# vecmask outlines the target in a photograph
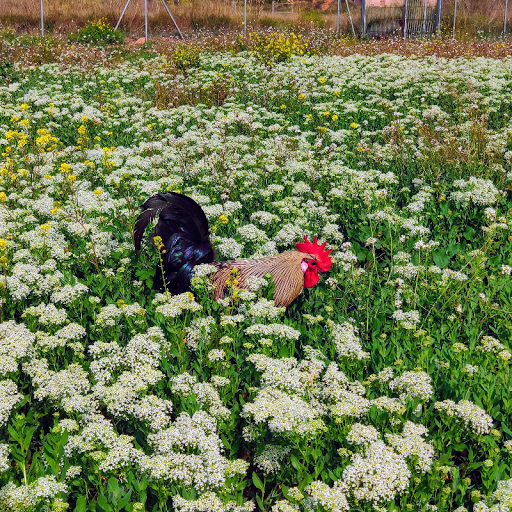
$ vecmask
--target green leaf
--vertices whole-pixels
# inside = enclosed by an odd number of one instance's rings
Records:
[[[260,496],[257,495],[256,498],[256,500],[258,504],[260,510],[265,510],[264,504],[263,501]]]
[[[131,490],[127,492],[127,494],[116,503],[116,506],[118,510],[121,510],[126,507],[126,506],[130,500],[132,492]]]
[[[117,479],[113,477],[112,477],[110,478],[109,478],[107,487],[109,491],[114,492],[119,488],[119,485]]]
[[[451,257],[458,253],[460,248],[459,244],[454,242],[450,242],[446,248],[446,252],[447,256]]]
[[[446,254],[445,250],[441,248],[434,253],[433,258],[434,262],[438,267],[443,268],[447,267],[450,262],[450,257]]]
[[[464,232],[463,234],[467,241],[472,241],[475,234],[476,234],[476,229],[475,231],[472,227],[468,226]]]
[[[258,489],[263,493],[265,488],[263,483],[256,473],[257,472],[253,472],[252,476],[252,480],[256,488]]]
[[[100,494],[97,499],[97,504],[102,508],[100,509],[104,512],[113,512],[112,508],[109,504],[107,499],[104,494]]]
[[[74,512],[86,512],[87,508],[86,498],[83,496],[79,496],[76,501],[76,508],[75,506]]]
[[[301,463],[299,461],[296,456],[292,455],[291,458],[291,462],[293,467],[298,471],[299,471],[303,468]]]
[[[10,425],[8,425],[8,430],[11,438],[13,439],[19,443],[21,440],[21,438],[17,430],[15,429]]]

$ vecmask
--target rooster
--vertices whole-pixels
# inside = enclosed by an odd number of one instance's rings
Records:
[[[141,207],[142,212],[135,223],[134,242],[136,250],[140,250],[143,234],[149,223],[159,215],[153,236],[158,237],[164,276],[157,268],[155,287],[162,289],[164,277],[166,288],[172,294],[184,293],[190,289],[190,283],[196,264],[212,264],[217,270],[212,276],[215,300],[223,298],[227,288],[227,281],[232,271],[237,268],[238,287],[247,288],[246,280],[251,277],[261,277],[270,274],[275,285],[274,300],[277,307],[286,307],[298,297],[304,287],[311,288],[319,282],[319,272],[329,272],[332,263],[329,254],[331,250],[325,250],[326,242],[318,246],[317,237],[311,243],[304,235],[304,242],[296,243],[296,250],[285,252],[277,255],[255,259],[240,259],[228,261],[215,261],[215,253],[209,237],[209,225],[205,214],[199,205],[192,199],[182,194],[172,192],[153,195]]]

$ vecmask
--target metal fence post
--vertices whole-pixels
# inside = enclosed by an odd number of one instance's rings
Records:
[[[361,37],[364,39],[366,36],[367,25],[366,10],[366,0],[361,0]]]
[[[403,37],[405,41],[407,39],[408,21],[408,0],[405,0],[404,11],[404,33]]]
[[[247,32],[247,0],[244,0],[244,37],[246,36]]]
[[[148,24],[147,5],[147,0],[144,0],[144,6],[145,24],[145,43],[147,43],[148,39]]]
[[[508,4],[508,0],[505,0],[505,5],[504,22],[504,27],[503,32],[504,36],[506,34],[507,24],[507,18]]]
[[[425,36],[426,36],[426,28],[427,10],[427,0],[424,0],[424,9],[423,18],[422,35]]]
[[[435,28],[436,36],[440,36],[439,35],[441,31],[442,9],[442,0],[437,0],[436,7],[436,23]]]
[[[453,28],[452,39],[455,39],[455,36],[456,20],[457,4],[457,0],[455,0],[454,7],[454,13]]]
[[[354,26],[350,10],[348,2],[348,0],[346,0],[347,11],[348,13],[349,19],[350,21],[353,34],[354,37],[356,37],[355,29]]]
[[[274,14],[274,1],[272,1],[272,14]]]
[[[40,13],[41,21],[41,36],[44,37],[44,21],[43,4],[43,0],[41,0],[40,5],[40,9],[41,15]]]
[[[174,24],[181,38],[184,39],[184,37],[172,14],[167,5],[165,1],[166,0],[161,0],[163,5]]]
[[[337,27],[336,32],[338,38],[340,35],[340,6],[341,0],[338,0],[337,5]]]

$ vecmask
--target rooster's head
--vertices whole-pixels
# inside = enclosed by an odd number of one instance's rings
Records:
[[[306,253],[312,257],[304,257],[301,263],[301,268],[304,273],[304,287],[310,288],[317,284],[319,280],[318,272],[326,272],[330,270],[332,263],[331,258],[329,255],[332,249],[325,250],[326,240],[322,245],[318,245],[317,236],[315,236],[313,242],[308,241],[307,237],[304,235],[304,242],[295,243],[297,250]]]

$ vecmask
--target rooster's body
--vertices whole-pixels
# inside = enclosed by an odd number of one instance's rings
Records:
[[[135,225],[135,247],[139,251],[144,231],[148,224],[159,214],[159,218],[155,228],[154,237],[161,237],[160,248],[166,288],[172,295],[188,291],[195,266],[206,263],[214,266],[218,269],[212,276],[212,282],[215,286],[214,296],[216,300],[224,297],[231,271],[237,269],[238,288],[246,288],[248,277],[261,277],[271,273],[275,285],[274,300],[277,307],[286,307],[298,297],[304,286],[312,288],[318,281],[318,271],[330,270],[331,260],[324,248],[326,243],[318,247],[316,236],[313,243],[307,241],[296,244],[297,250],[257,259],[242,259],[227,261],[214,261],[215,253],[209,238],[209,228],[207,219],[200,206],[189,197],[175,193],[164,193],[153,196],[142,205],[142,211]],[[161,271],[157,268],[155,287],[163,288]]]

